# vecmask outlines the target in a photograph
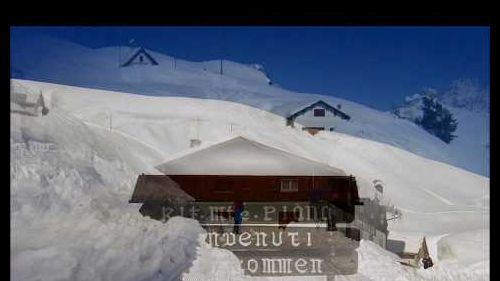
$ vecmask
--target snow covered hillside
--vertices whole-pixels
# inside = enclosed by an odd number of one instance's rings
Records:
[[[427,96],[432,96],[441,104],[452,113],[458,124],[456,131],[452,133],[457,137],[446,147],[457,157],[461,159],[460,162],[470,162],[477,163],[477,167],[478,171],[485,171],[484,175],[489,175],[490,147],[490,117],[489,112],[490,108],[488,91],[481,89],[470,80],[457,80],[452,82],[449,88],[441,94],[433,89],[428,89],[413,95],[406,98],[404,104],[395,109],[396,115],[400,117],[414,122],[422,116],[422,99]]]
[[[401,219],[391,221],[389,228],[394,237],[409,243],[415,237],[427,236],[433,249],[432,257],[437,263],[431,270],[417,270],[399,265],[396,256],[367,241],[362,241],[359,249],[360,261],[359,274],[349,277],[355,280],[487,280],[489,276],[489,178],[443,163],[432,160],[393,146],[336,132],[322,132],[313,137],[297,128],[286,127],[284,118],[270,112],[238,103],[209,99],[196,99],[184,97],[155,97],[22,80],[11,80],[11,91],[31,95],[50,94],[50,112],[44,116],[31,116],[11,107],[11,269],[14,280],[176,280],[182,273],[185,280],[251,279],[243,276],[236,257],[227,251],[210,248],[199,240],[204,230],[194,221],[177,217],[165,224],[140,216],[137,205],[128,203],[136,177],[141,173],[159,173],[154,167],[175,155],[189,149],[190,139],[199,138],[205,146],[239,135],[318,161],[326,163],[356,176],[361,196],[372,196],[372,180],[379,179],[384,183],[384,196],[404,213]],[[407,121],[399,121],[376,111],[346,102],[345,106],[363,111],[366,119],[383,116],[381,123],[398,124],[410,134],[421,134],[423,139],[432,143],[433,138]],[[363,130],[371,127],[364,123]]]
[[[329,96],[293,92],[273,85],[261,66],[253,64],[246,65],[224,60],[220,61],[193,62],[177,59],[163,54],[148,50],[158,65],[136,65],[125,67],[119,67],[134,51],[127,47],[110,47],[95,49],[88,48],[69,42],[39,35],[24,39],[22,43],[15,40],[11,42],[11,71],[13,78],[17,78],[99,89],[111,90],[145,95],[160,96],[193,97],[231,101],[252,106],[284,116],[288,115],[298,108],[306,106],[320,99],[335,106],[341,103],[343,111],[353,117],[347,122],[339,122],[336,131],[395,146],[424,157],[457,166],[482,175],[489,176],[489,158],[484,157],[484,149],[477,148],[479,142],[483,148],[484,131],[479,134],[482,139],[477,140],[472,137],[459,139],[452,145],[447,145],[411,122],[397,118],[390,113],[378,111],[363,105]],[[489,128],[481,118],[474,127]],[[472,136],[478,135],[463,126],[459,130],[463,129]]]

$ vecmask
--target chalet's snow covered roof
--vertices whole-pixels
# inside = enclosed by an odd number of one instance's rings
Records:
[[[302,157],[277,148],[273,147],[239,136],[205,148],[195,150],[193,152],[159,165],[156,168],[167,175],[298,175],[333,176],[344,176],[347,174],[340,169],[334,168],[326,164]]]

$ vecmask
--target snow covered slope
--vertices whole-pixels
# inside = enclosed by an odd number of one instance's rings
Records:
[[[477,171],[485,171],[481,174],[489,175],[490,147],[490,115],[489,92],[486,90],[482,90],[470,80],[457,80],[452,82],[449,88],[442,95],[433,89],[428,89],[419,94],[415,94],[406,98],[404,104],[397,108],[397,115],[413,122],[422,116],[422,98],[425,96],[432,96],[447,109],[453,114],[453,118],[457,120],[457,130],[452,134],[456,136],[447,147],[449,152],[462,162],[467,162],[476,163],[477,167]]]
[[[188,268],[196,256],[197,236],[204,232],[196,222],[184,219],[174,219],[165,224],[141,216],[135,206],[127,204],[137,174],[141,172],[156,173],[148,162],[157,157],[155,152],[141,144],[117,134],[112,134],[104,130],[89,126],[61,109],[55,109],[42,118],[16,113],[11,114],[11,280],[168,280],[172,280]]]
[[[284,116],[288,115],[295,109],[306,106],[320,99],[333,105],[342,104],[342,110],[352,117],[349,122],[339,122],[336,131],[392,145],[425,157],[469,170],[484,175],[489,175],[489,161],[482,152],[476,152],[475,148],[457,140],[455,147],[447,145],[409,121],[396,118],[389,113],[378,111],[362,105],[330,96],[296,93],[270,84],[269,78],[260,65],[246,65],[228,61],[191,62],[174,58],[154,51],[148,51],[159,64],[155,66],[147,65],[137,65],[130,67],[119,67],[120,63],[131,54],[128,47],[111,47],[92,49],[56,39],[43,36],[33,36],[20,41],[13,40],[11,48],[11,61],[13,77],[54,83],[156,96],[192,97],[232,101],[252,106]],[[203,116],[201,111],[196,116]],[[223,71],[221,75],[221,64]]]
[[[165,225],[141,216],[136,205],[128,204],[136,176],[141,173],[159,173],[154,167],[175,155],[189,149],[191,139],[195,136],[206,146],[239,135],[320,162],[326,163],[356,176],[362,196],[371,196],[373,179],[384,181],[384,195],[404,213],[402,219],[391,221],[390,230],[395,233],[407,233],[437,237],[448,234],[449,238],[436,246],[446,262],[439,263],[435,275],[404,268],[397,264],[393,255],[368,242],[360,248],[361,261],[359,280],[393,280],[402,273],[401,280],[485,280],[490,273],[485,265],[490,260],[483,249],[489,248],[489,239],[482,234],[489,226],[489,178],[420,156],[393,146],[340,133],[320,133],[313,137],[300,130],[284,126],[285,118],[260,109],[226,101],[180,97],[155,97],[12,79],[12,89],[29,93],[51,92],[51,110],[47,116],[31,116],[11,111],[11,207],[11,264],[14,280],[172,280],[187,270],[186,280],[194,280],[209,273],[238,280],[243,278],[240,270],[225,263],[228,252],[199,245],[197,238],[203,231],[196,222],[180,218]],[[466,250],[474,251],[474,259],[465,259],[459,254]],[[470,247],[456,243],[457,239],[471,239]],[[374,260],[384,262],[381,270],[379,264],[373,264]],[[474,241],[482,243],[483,248],[477,247]]]

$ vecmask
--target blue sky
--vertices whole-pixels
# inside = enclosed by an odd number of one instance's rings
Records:
[[[32,28],[12,29],[11,38],[26,36],[31,32],[41,32],[91,47],[99,47],[125,44],[132,38],[147,48],[183,59],[198,61],[221,58],[244,63],[258,63],[263,65],[273,81],[285,88],[296,91],[332,95],[365,104],[379,109],[386,110],[400,103],[404,97],[421,89],[431,87],[440,91],[445,90],[452,80],[466,78],[476,81],[483,88],[489,87],[489,43],[489,27],[483,27],[129,27],[55,27],[50,28]]]

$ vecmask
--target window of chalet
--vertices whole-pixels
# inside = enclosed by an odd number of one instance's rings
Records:
[[[298,180],[294,179],[282,179],[281,182],[280,192],[298,192]]]
[[[314,109],[314,117],[324,117],[325,115],[325,109],[321,108],[316,108],[318,109]]]

